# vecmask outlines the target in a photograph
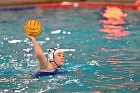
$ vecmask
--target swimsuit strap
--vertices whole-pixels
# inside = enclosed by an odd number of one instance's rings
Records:
[[[38,72],[34,74],[32,74],[32,77],[37,78],[44,76],[48,76],[52,75],[63,74],[64,72],[58,68],[55,68],[57,69],[53,69],[55,70],[51,72]]]

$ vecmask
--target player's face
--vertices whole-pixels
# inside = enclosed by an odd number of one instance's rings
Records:
[[[60,66],[64,64],[64,52],[60,49],[59,49],[55,51],[54,55],[54,59],[58,66]]]

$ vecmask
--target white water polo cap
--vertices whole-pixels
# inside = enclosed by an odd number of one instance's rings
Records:
[[[48,50],[48,59],[50,62],[55,61],[54,58],[54,54],[57,49],[58,48],[52,48]]]

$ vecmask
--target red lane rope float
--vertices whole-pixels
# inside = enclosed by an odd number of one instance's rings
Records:
[[[106,4],[81,4],[78,6],[83,7],[91,7],[100,8],[108,6],[115,6],[119,8],[125,8],[130,9],[134,9],[134,10],[138,8],[134,5],[120,5]]]
[[[36,8],[66,8],[79,7],[89,7],[93,8],[91,7],[96,8],[102,8],[108,6],[115,6],[121,8],[131,9],[136,10],[137,8],[138,7],[134,4],[135,5],[120,5],[106,4],[100,4],[86,3],[71,3],[67,4],[38,4],[37,3]]]

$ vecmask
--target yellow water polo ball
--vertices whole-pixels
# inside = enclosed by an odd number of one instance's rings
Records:
[[[25,23],[24,27],[24,31],[27,35],[31,36],[36,37],[41,33],[42,29],[41,23],[39,21],[35,20],[29,20],[29,21]]]

